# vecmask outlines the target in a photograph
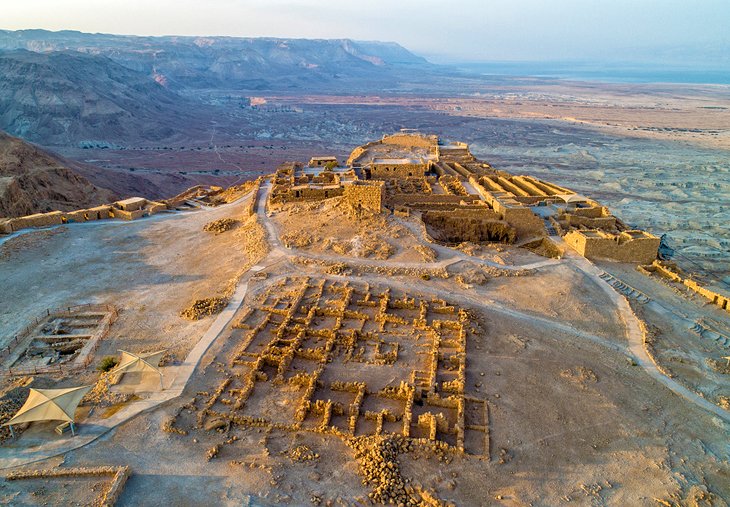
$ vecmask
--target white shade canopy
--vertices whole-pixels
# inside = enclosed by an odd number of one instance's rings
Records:
[[[119,365],[114,369],[112,373],[119,374],[137,372],[154,372],[161,376],[163,375],[159,369],[159,363],[166,350],[157,351],[157,352],[137,354],[121,350],[122,356]]]
[[[81,386],[64,389],[38,389],[30,388],[30,393],[25,403],[14,417],[2,425],[4,426],[37,421],[57,420],[73,422],[75,411],[85,394],[91,390],[93,386]]]

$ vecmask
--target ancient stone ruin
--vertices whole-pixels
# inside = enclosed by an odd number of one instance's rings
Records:
[[[383,210],[401,217],[419,216],[433,240],[447,244],[495,242],[529,244],[550,242],[549,236],[564,236],[567,244],[584,256],[628,262],[647,263],[654,259],[659,245],[657,238],[643,231],[631,230],[603,206],[564,187],[529,176],[511,174],[493,169],[489,164],[476,160],[466,143],[448,143],[433,135],[403,132],[357,147],[348,158],[345,167],[322,167],[338,161],[333,157],[312,157],[307,168],[297,162],[282,163],[274,175],[270,205],[277,205],[289,202],[315,201],[342,196],[348,205],[373,211]]]
[[[368,435],[396,435],[435,442],[476,455],[489,456],[488,406],[486,401],[468,395],[465,389],[467,360],[466,347],[470,326],[470,313],[435,297],[414,297],[387,287],[304,277],[283,277],[267,286],[236,325],[232,338],[238,340],[227,360],[225,377],[208,397],[198,414],[199,424],[204,427],[214,427],[221,423],[329,433],[344,438]]]

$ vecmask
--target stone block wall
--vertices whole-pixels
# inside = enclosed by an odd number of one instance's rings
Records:
[[[397,133],[392,135],[384,136],[382,139],[382,143],[406,147],[417,147],[431,149],[435,149],[438,144],[438,137],[434,135],[404,134]]]
[[[369,165],[371,178],[376,179],[403,178],[424,177],[428,169],[428,163],[422,162],[414,163],[372,163]]]
[[[380,181],[354,181],[344,187],[344,192],[345,200],[351,205],[356,208],[360,207],[371,211],[380,212],[383,204],[384,190],[384,182]]]
[[[491,241],[510,243],[515,241],[517,233],[514,227],[502,220],[500,214],[483,207],[483,209],[457,209],[449,211],[426,211],[422,216],[423,221],[429,233],[435,240],[450,243],[460,243],[468,241],[477,243]]]
[[[502,219],[515,228],[520,238],[525,238],[539,236],[547,236],[543,220],[537,216],[527,207],[511,207],[502,209]]]
[[[583,256],[590,259],[604,259],[622,262],[628,262],[646,264],[653,262],[656,258],[660,242],[660,238],[641,231],[626,231],[616,235],[597,230],[577,231],[568,232],[564,237],[565,242]]]

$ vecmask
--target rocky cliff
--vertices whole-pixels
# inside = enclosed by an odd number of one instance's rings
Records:
[[[62,160],[21,140],[0,132],[0,217],[13,217],[55,210],[70,210],[93,206],[113,201],[117,197],[110,191],[91,184],[87,179],[66,167]]]

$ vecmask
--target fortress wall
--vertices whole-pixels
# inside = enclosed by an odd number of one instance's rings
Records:
[[[534,205],[540,202],[545,201],[551,198],[548,196],[515,196],[511,198],[520,203],[528,205]]]
[[[99,220],[104,219],[109,219],[110,217],[111,206],[107,205],[100,205],[102,206],[93,207],[88,209],[89,216],[95,215],[96,218],[89,218],[90,220],[99,219]]]
[[[59,210],[47,213],[41,213],[15,218],[9,220],[13,231],[15,231],[26,228],[41,227],[45,227],[62,224],[64,215]]]
[[[396,145],[406,147],[417,147],[431,149],[437,148],[438,144],[438,137],[434,135],[433,136],[429,136],[414,134],[394,134],[392,135],[384,136],[381,143],[385,144]]]
[[[146,199],[138,197],[135,197],[115,202],[114,206],[122,210],[131,212],[139,210],[144,208],[148,202]]]
[[[147,212],[143,209],[138,209],[133,211],[129,211],[113,208],[110,213],[111,218],[117,218],[125,220],[132,220],[137,219],[143,217]]]
[[[566,222],[572,227],[584,227],[590,229],[607,229],[612,230],[616,228],[616,218],[612,216],[596,218],[592,218],[583,216],[576,215],[569,213],[565,215]]]
[[[566,243],[583,256],[590,259],[604,259],[625,262],[648,264],[655,260],[660,242],[660,238],[647,234],[643,237],[637,237],[628,239],[624,232],[619,236],[596,230],[591,231],[572,231],[563,236]]]
[[[78,210],[64,213],[64,219],[69,222],[85,222],[91,219],[91,216],[86,209],[81,209],[83,210]]]
[[[302,185],[302,186],[290,188],[286,191],[282,191],[272,195],[271,201],[276,202],[298,202],[322,200],[343,195],[344,191],[343,186],[313,187]]]
[[[428,168],[428,163],[410,163],[408,164],[371,164],[371,178],[376,179],[402,178],[417,177],[423,178]]]
[[[596,218],[607,217],[611,216],[607,208],[600,206],[593,206],[589,208],[575,208],[569,211],[570,216],[571,215],[592,218]]]
[[[152,215],[164,210],[168,208],[166,206],[165,204],[153,201],[148,201],[148,205],[146,209],[148,211],[149,215]]]
[[[489,241],[498,241],[508,243],[513,243],[517,235],[514,228],[500,219],[500,215],[492,210],[458,209],[451,211],[427,211],[422,215],[422,219],[427,228],[430,236],[437,240],[452,243],[461,243],[467,241],[478,243]]]
[[[466,196],[461,196],[449,194],[430,194],[426,195],[416,194],[399,194],[388,199],[390,201],[399,204],[435,203],[444,204],[451,204],[458,205],[463,201],[469,203],[471,203],[479,201],[479,197],[471,194]]]
[[[725,310],[730,312],[730,297],[706,288],[702,286],[698,283],[688,278],[684,278],[670,267],[658,260],[654,260],[650,266],[640,266],[646,274],[656,273],[675,282],[684,284],[684,286],[702,296],[712,303]]]
[[[730,312],[730,298],[706,288],[703,287],[696,282],[690,279],[684,279],[682,282],[685,286],[704,297],[721,308]]]
[[[378,144],[381,144],[381,141],[373,141],[375,142],[370,142],[363,145],[359,146],[352,151],[346,162],[346,166],[352,166],[358,159],[360,157],[367,152],[368,149]]]
[[[536,236],[547,236],[543,220],[533,214],[529,208],[521,207],[510,207],[505,208],[501,211],[502,219],[508,223],[517,230],[518,234],[521,238]]]
[[[659,261],[655,260],[651,266],[652,270],[657,272],[661,275],[673,281],[681,283],[683,279],[679,274],[669,268],[665,266]]]

